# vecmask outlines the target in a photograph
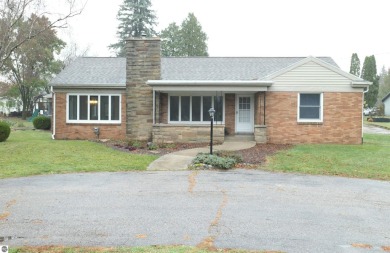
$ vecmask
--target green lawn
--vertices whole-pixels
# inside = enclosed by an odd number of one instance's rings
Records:
[[[267,164],[261,168],[266,170],[288,172],[295,172],[308,174],[329,175],[337,175],[351,177],[390,180],[390,136],[386,135],[364,134],[364,145],[298,145],[289,150],[283,151],[273,156],[268,158]]]
[[[51,132],[38,130],[14,131],[14,129],[6,142],[0,142],[0,178],[18,177],[42,174],[85,172],[145,170],[149,163],[156,159],[156,156],[144,155],[136,155],[114,150],[101,144],[88,141],[51,140]]]
[[[390,129],[390,122],[367,122],[369,121],[363,123],[367,124],[377,126],[383,127],[389,129]]]

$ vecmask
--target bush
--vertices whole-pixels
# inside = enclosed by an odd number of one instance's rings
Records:
[[[3,142],[7,140],[10,134],[11,130],[10,125],[8,123],[0,121],[0,142]]]
[[[232,151],[216,151],[215,154],[220,157],[229,158],[233,158],[236,162],[237,163],[241,163],[243,162],[243,158],[241,154],[235,153]]]
[[[34,118],[33,122],[34,128],[38,129],[49,130],[51,127],[51,119],[47,117],[43,116],[39,116],[35,118]]]
[[[204,154],[198,154],[193,161],[194,164],[198,164],[201,163],[210,165],[214,167],[225,169],[230,169],[235,166],[235,165],[237,162],[234,158],[228,157],[220,157],[216,155]]]

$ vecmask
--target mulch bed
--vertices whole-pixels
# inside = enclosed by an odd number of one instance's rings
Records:
[[[206,147],[209,145],[205,143],[197,143],[167,144],[155,150],[149,150],[144,142],[141,147],[135,148],[130,146],[126,143],[122,142],[118,142],[108,141],[109,142],[104,142],[104,144],[114,149],[133,154],[137,154],[156,155],[161,156],[170,153],[182,150],[202,147]],[[258,144],[251,148],[243,150],[235,151],[234,152],[243,156],[243,162],[236,167],[248,168],[249,167],[256,167],[266,161],[266,157],[274,154],[279,151],[288,149],[292,147],[292,145],[284,144]]]
[[[248,149],[243,150],[235,151],[235,153],[241,154],[243,158],[243,163],[238,165],[237,167],[247,168],[250,167],[255,167],[267,161],[266,160],[267,156],[270,156],[282,150],[290,149],[294,145],[284,144],[255,144],[257,145],[253,147]],[[247,166],[249,165],[256,165],[254,166]]]

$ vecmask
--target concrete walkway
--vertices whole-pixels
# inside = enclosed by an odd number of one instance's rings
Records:
[[[162,156],[153,162],[148,166],[147,170],[155,171],[160,170],[186,170],[193,160],[197,154],[202,152],[205,153],[209,152],[209,147],[205,148],[197,148],[184,150],[175,152]],[[252,147],[256,145],[256,142],[252,141],[238,142],[230,141],[226,141],[221,145],[217,145],[213,147],[213,151],[224,150],[231,151],[247,149]]]

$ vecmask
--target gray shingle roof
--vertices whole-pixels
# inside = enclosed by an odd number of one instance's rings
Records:
[[[304,59],[306,57],[201,57],[173,58],[169,57],[161,59],[161,70],[162,80],[261,80],[265,77]],[[68,66],[50,82],[50,85],[57,86],[104,86],[121,87],[125,86],[126,80],[126,58],[106,58],[84,57],[77,59]],[[318,57],[319,59],[338,67],[336,63],[330,57]]]
[[[304,57],[191,57],[187,58],[162,58],[162,79],[165,80],[261,80],[267,76],[306,58]],[[318,58],[336,66],[338,65],[329,57],[320,57]]]
[[[49,84],[53,86],[69,86],[73,87],[82,86],[102,86],[123,87],[126,83],[126,58],[114,58],[92,57],[79,57],[57,75]]]

